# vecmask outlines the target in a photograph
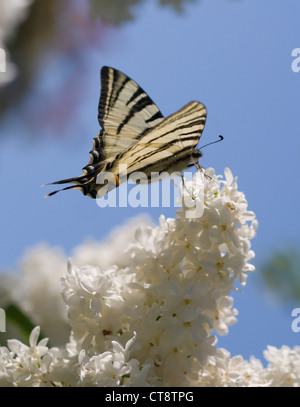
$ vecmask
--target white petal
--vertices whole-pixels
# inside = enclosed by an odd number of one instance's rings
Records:
[[[32,331],[29,338],[29,343],[31,347],[35,347],[37,344],[38,339],[40,334],[40,327],[38,326],[36,326]]]

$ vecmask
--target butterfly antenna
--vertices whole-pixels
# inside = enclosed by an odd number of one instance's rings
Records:
[[[219,139],[215,141],[209,143],[199,148],[202,149],[203,149],[203,148],[208,146],[219,142],[223,140],[225,138],[221,135],[219,135]]]

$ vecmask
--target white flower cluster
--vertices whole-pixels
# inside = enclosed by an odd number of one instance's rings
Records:
[[[158,227],[144,225],[138,229],[135,223],[118,230],[118,240],[123,253],[114,245],[98,244],[84,245],[75,250],[72,263],[68,262],[67,272],[62,278],[63,287],[62,294],[68,315],[62,314],[61,306],[55,305],[59,320],[69,324],[71,331],[68,343],[55,348],[47,347],[47,340],[38,341],[39,327],[33,329],[29,347],[16,340],[8,340],[8,347],[0,347],[0,386],[295,386],[300,385],[300,348],[291,349],[286,347],[279,349],[269,347],[264,356],[269,363],[265,369],[261,362],[253,357],[248,362],[240,356],[231,357],[227,351],[216,347],[217,339],[213,332],[226,335],[230,325],[235,324],[237,311],[233,307],[233,301],[230,295],[237,281],[244,287],[248,273],[255,269],[248,262],[255,256],[250,247],[250,241],[255,235],[257,224],[254,213],[247,210],[247,202],[243,194],[237,190],[237,184],[229,169],[225,169],[225,181],[210,168],[203,179],[204,187],[203,193],[197,193],[201,188],[196,181],[182,185],[182,195],[187,194],[197,200],[204,199],[203,216],[187,220],[185,206],[178,210],[176,219],[161,218]],[[46,270],[53,272],[52,261],[58,275],[62,274],[63,255],[52,254],[43,247],[44,263],[37,250],[26,258],[27,269],[43,269],[42,273],[36,272],[34,278],[38,279],[39,273],[45,281]],[[43,289],[44,303],[55,296],[49,278]],[[34,309],[33,303],[41,304],[41,298],[32,287],[32,305],[21,302],[27,310]],[[88,262],[89,257],[94,265],[82,265],[82,261]],[[43,330],[43,318],[39,316]],[[50,319],[49,311],[45,323]]]

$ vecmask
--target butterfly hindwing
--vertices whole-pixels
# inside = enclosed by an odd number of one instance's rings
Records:
[[[199,151],[195,149],[203,131],[206,119],[206,108],[202,103],[196,102],[191,102],[177,112],[169,116],[139,139],[137,143],[127,151],[120,157],[121,161],[126,162],[128,175],[136,171],[144,171],[148,176],[152,172],[170,171],[170,174],[174,170],[180,171],[186,168],[193,158],[197,159],[202,155]]]

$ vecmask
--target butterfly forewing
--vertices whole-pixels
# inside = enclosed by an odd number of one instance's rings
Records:
[[[98,111],[98,118],[103,131],[102,135],[106,158],[116,155],[131,147],[147,130],[161,122],[163,120],[163,116],[160,111],[150,98],[137,83],[132,80],[126,75],[119,71],[108,67],[103,67],[101,71],[101,85],[102,85]]]

